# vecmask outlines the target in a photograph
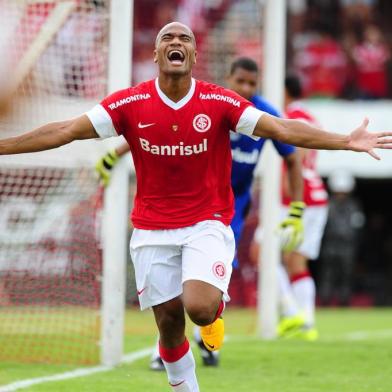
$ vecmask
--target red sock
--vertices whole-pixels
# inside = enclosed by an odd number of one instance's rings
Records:
[[[306,271],[292,275],[290,278],[291,283],[293,283],[300,280],[311,276],[308,270],[306,270]]]
[[[214,319],[213,321],[216,321],[222,314],[225,308],[225,303],[222,299],[220,303]]]
[[[189,346],[189,342],[186,337],[184,341],[181,345],[173,348],[166,348],[162,346],[160,342],[159,343],[159,353],[161,358],[165,361],[170,363],[175,362],[182,358],[189,350],[190,344]]]

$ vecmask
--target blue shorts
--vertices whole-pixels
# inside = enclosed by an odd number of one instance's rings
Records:
[[[237,255],[237,251],[239,243],[242,233],[246,217],[249,210],[250,205],[251,201],[251,196],[249,192],[238,195],[235,195],[235,214],[232,220],[231,225],[234,234],[236,246],[236,252],[235,256],[233,260],[233,267],[238,269],[239,265]]]

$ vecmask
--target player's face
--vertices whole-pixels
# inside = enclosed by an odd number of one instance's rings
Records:
[[[178,76],[185,75],[190,73],[194,64],[196,63],[196,53],[195,42],[193,34],[187,26],[177,23],[171,23],[162,29],[157,38],[156,44],[156,48],[154,52],[154,62],[158,63],[159,71],[169,75]]]
[[[229,88],[237,93],[246,99],[250,100],[255,94],[257,89],[258,74],[257,72],[249,71],[241,68],[237,68],[227,79],[228,85]]]

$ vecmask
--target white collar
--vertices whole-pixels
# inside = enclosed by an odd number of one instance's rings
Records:
[[[173,101],[169,98],[163,92],[159,87],[158,78],[156,78],[155,81],[155,86],[159,96],[164,103],[171,108],[175,110],[177,110],[181,108],[187,104],[191,99],[194,94],[195,90],[195,84],[196,86],[195,79],[191,77],[191,86],[188,92],[180,101],[176,102]]]

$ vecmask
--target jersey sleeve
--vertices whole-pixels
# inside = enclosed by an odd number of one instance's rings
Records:
[[[259,140],[259,137],[253,135],[254,130],[259,119],[265,113],[257,109],[252,106],[248,106],[242,113],[239,119],[235,128],[234,128],[236,132],[249,136],[256,140]]]
[[[225,110],[229,124],[230,129],[242,134],[258,139],[258,137],[253,137],[253,132],[258,121],[264,112],[257,109],[248,101],[231,90],[223,89],[222,95],[227,96],[231,98],[230,102],[225,103],[227,110]]]
[[[118,102],[122,100],[125,90],[121,90],[110,95],[105,98],[97,105],[87,112],[85,113],[90,120],[93,125],[96,132],[101,138],[106,138],[114,136],[122,135],[122,128],[121,124],[122,112],[121,107],[117,107]]]
[[[273,143],[275,148],[279,154],[280,156],[285,157],[295,152],[295,150],[296,150],[294,146],[287,144],[281,142],[276,140],[272,140]]]
[[[101,104],[98,104],[85,113],[91,122],[96,132],[100,138],[106,138],[118,135],[114,127],[112,119],[108,113]]]

